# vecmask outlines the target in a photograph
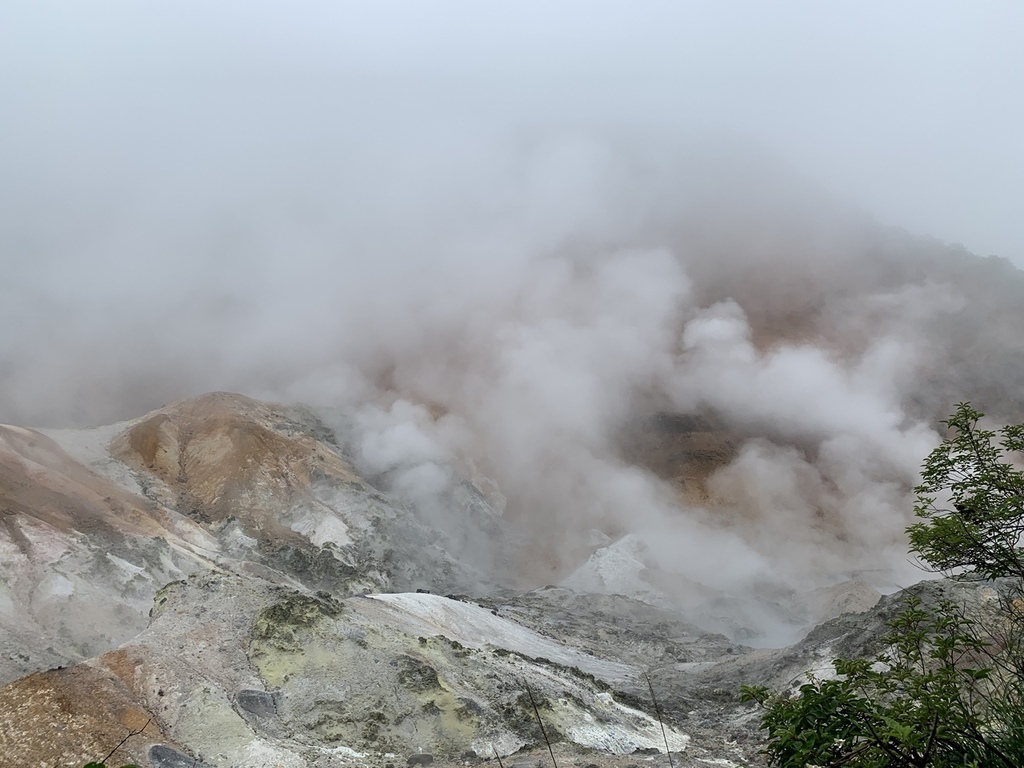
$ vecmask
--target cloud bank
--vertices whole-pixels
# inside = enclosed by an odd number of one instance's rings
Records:
[[[846,204],[796,168],[829,167],[826,150],[772,117],[762,84],[739,76],[754,63],[701,79],[696,74],[725,66],[708,42],[673,60],[660,33],[639,37],[602,5],[578,45],[527,17],[474,34],[416,12],[397,21],[320,8],[317,17],[287,24],[268,8],[128,10],[111,5],[54,19],[17,5],[5,13],[18,34],[4,45],[6,103],[0,184],[0,419],[13,423],[68,426],[128,418],[172,400],[219,388],[319,406],[334,419],[360,468],[455,533],[457,496],[470,480],[528,543],[528,558],[511,564],[519,577],[538,584],[565,577],[600,542],[633,533],[661,570],[735,594],[762,582],[813,585],[875,572],[880,586],[913,577],[902,539],[918,465],[939,438],[934,427],[956,399],[979,399],[1009,418],[1024,408],[1009,382],[1024,376],[1015,325],[1024,289],[1018,269],[876,224],[877,201]],[[662,414],[689,415],[715,424],[728,438],[696,488],[631,456],[624,435]],[[775,107],[810,121],[791,62],[772,63],[790,78]],[[486,540],[465,530],[460,546],[486,560]],[[793,145],[818,147],[793,163]],[[664,444],[664,463],[686,463]]]

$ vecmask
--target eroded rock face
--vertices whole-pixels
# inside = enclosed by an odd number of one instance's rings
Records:
[[[271,407],[240,395],[215,393],[164,408],[137,421],[110,443],[110,453],[134,470],[144,493],[217,534],[225,552],[277,571],[306,586],[346,593],[422,587],[444,590],[480,581],[446,552],[439,535],[357,476],[329,432],[313,415],[299,408]]]
[[[833,620],[792,650],[755,650],[680,617],[675,596],[629,538],[595,543],[596,553],[567,584],[518,595],[496,589],[491,594],[471,567],[450,556],[452,541],[358,477],[328,431],[308,413],[218,392],[164,408],[136,421],[99,430],[41,432],[0,426],[0,572],[0,674],[0,755],[21,765],[74,766],[102,757],[126,738],[110,761],[151,767],[326,768],[355,765],[450,764],[513,753],[546,760],[545,732],[559,757],[610,768],[607,756],[673,750],[675,766],[758,765],[757,712],[736,700],[740,683],[784,684],[823,663],[830,652],[867,646],[881,633],[889,601],[872,613]],[[820,617],[868,607],[878,595],[863,585],[851,584],[800,597],[788,610]],[[469,524],[480,517],[487,537],[502,537],[501,521],[468,483]],[[709,617],[722,598],[693,583],[691,591]],[[630,590],[648,602],[609,593]],[[793,596],[772,596],[775,608]]]
[[[330,480],[335,484],[367,489],[345,460],[324,441],[311,436],[300,423],[289,419],[282,409],[276,410],[249,398],[225,393],[213,393],[165,408],[138,420],[110,443],[111,454],[135,470],[150,475],[161,484],[151,486],[157,495],[168,495],[167,503],[203,523],[215,523],[244,514],[248,527],[262,537],[294,537],[294,531],[279,522],[279,512],[305,500],[315,480]]]
[[[516,597],[477,601],[423,593],[391,593],[347,597],[290,588],[257,577],[209,571],[167,585],[156,594],[150,626],[127,644],[71,669],[31,675],[0,689],[0,738],[20,755],[32,756],[37,733],[50,733],[46,756],[72,755],[62,766],[103,754],[128,733],[152,722],[126,742],[125,755],[155,768],[185,764],[250,767],[280,765],[301,768],[398,763],[412,755],[428,754],[440,764],[461,762],[465,755],[507,755],[544,747],[533,703],[561,757],[663,751],[666,737],[679,765],[758,765],[757,711],[738,702],[739,684],[763,681],[781,687],[840,653],[864,649],[877,640],[898,602],[888,599],[873,612],[833,620],[793,649],[755,651],[681,621],[677,615],[623,596],[585,595],[554,586]],[[649,688],[655,689],[666,730],[664,736]],[[92,728],[97,737],[81,739]]]
[[[326,429],[302,409],[269,406],[239,395],[217,393],[172,405],[130,423],[92,430],[40,432],[16,427],[0,427],[0,681],[93,656],[125,642],[145,628],[155,593],[165,584],[212,568],[339,594],[421,588],[449,591],[479,581],[470,569],[447,554],[440,536],[356,476]]]
[[[0,680],[6,681],[23,674],[87,658],[131,638],[145,627],[154,591],[170,580],[182,578],[202,567],[213,539],[199,527],[78,462],[51,438],[33,430],[0,426]]]
[[[73,743],[95,718],[123,710],[143,724],[151,714],[159,727],[134,738],[136,760],[156,739],[211,765],[257,766],[275,764],[302,766],[345,764],[358,753],[369,755],[426,753],[451,761],[470,751],[507,755],[543,741],[530,697],[535,701],[550,739],[621,754],[658,747],[664,739],[657,719],[613,686],[640,678],[634,665],[600,659],[498,615],[485,607],[430,594],[410,593],[337,599],[329,595],[297,592],[257,579],[210,572],[170,585],[159,593],[151,625],[129,644],[70,670],[22,679],[0,690],[1,714],[10,728],[19,715],[14,704],[20,697],[39,698],[26,687],[46,685],[50,698],[74,701],[96,696],[93,715],[76,708],[41,707],[29,727],[11,736],[28,755],[30,734],[52,733],[52,751],[95,754],[130,716],[124,713],[75,752]],[[691,737],[670,725],[666,732],[673,750],[684,750]]]
[[[70,668],[37,673],[24,677],[0,689],[0,751],[4,766],[80,766],[108,755],[128,733],[137,732],[111,758],[119,765],[133,762],[146,765],[147,742],[161,742],[169,740],[157,721],[120,676],[107,665],[79,664]]]

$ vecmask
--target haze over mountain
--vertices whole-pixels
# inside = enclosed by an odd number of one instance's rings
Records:
[[[669,100],[639,113],[584,35],[546,84],[528,94],[509,87],[535,83],[538,63],[508,49],[517,34],[550,57],[552,39],[516,15],[490,54],[475,46],[484,39],[431,24],[433,43],[412,32],[418,12],[399,20],[325,12],[275,26],[276,11],[208,11],[185,5],[178,12],[69,13],[61,36],[46,36],[47,17],[24,6],[7,14],[44,48],[14,40],[4,55],[24,76],[6,82],[20,108],[10,111],[3,191],[4,324],[0,417],[11,423],[65,428],[118,421],[185,397],[219,389],[316,406],[342,437],[359,469],[438,524],[457,529],[447,506],[456,476],[474,481],[535,546],[518,568],[534,585],[566,577],[601,537],[640,536],[657,568],[704,583],[713,562],[717,588],[740,592],[752,583],[823,584],[865,572],[883,590],[917,577],[903,553],[910,489],[922,458],[937,441],[937,421],[965,397],[1002,420],[1021,415],[1021,273],[1010,264],[895,230],[837,195],[764,144],[752,114],[742,135],[734,113],[710,107],[713,82],[686,86],[691,58],[640,54],[634,31],[612,32],[613,11],[598,9],[583,28],[622,38],[622,77]],[[387,39],[336,48],[314,18],[348,41],[350,21]],[[572,83],[602,84],[604,97],[558,101]],[[675,101],[677,87],[707,109],[686,110]],[[439,45],[447,38],[474,58],[461,60]],[[853,23],[848,33],[865,45],[872,36]],[[230,24],[240,25],[231,45],[218,44]],[[594,68],[573,82],[570,62]],[[939,78],[936,85],[958,94],[959,81]],[[206,38],[188,20],[209,24]]]
[[[143,632],[156,590],[184,576],[182,615],[199,607],[201,591],[244,596],[249,623],[273,602],[269,585],[334,596],[431,588],[494,597],[554,584],[593,596],[624,595],[734,642],[770,647],[794,641],[816,622],[923,578],[904,541],[918,469],[955,402],[969,400],[999,423],[1024,419],[1024,252],[1021,119],[1018,7],[831,10],[723,4],[700,12],[657,2],[631,11],[600,3],[485,9],[468,4],[311,5],[303,12],[249,4],[76,7],[13,3],[0,10],[0,345],[0,423],[3,513],[5,673],[10,677],[106,652]],[[572,601],[554,591],[536,612],[551,617]],[[243,581],[202,581],[212,567]],[[150,633],[168,644],[169,619]]]

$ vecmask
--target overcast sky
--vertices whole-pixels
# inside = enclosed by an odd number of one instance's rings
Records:
[[[1017,2],[713,2],[526,2],[506,3],[452,2],[295,3],[246,1],[213,3],[7,2],[0,8],[0,190],[6,203],[57,205],[114,186],[130,194],[137,185],[174,186],[175,168],[204,161],[243,178],[252,155],[280,155],[282,165],[296,162],[288,147],[315,145],[326,152],[331,133],[343,133],[349,141],[402,142],[418,132],[437,138],[452,126],[480,132],[641,130],[677,135],[728,135],[774,154],[823,186],[892,224],[1024,264],[1024,6]]]

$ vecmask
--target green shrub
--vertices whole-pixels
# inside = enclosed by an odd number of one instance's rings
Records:
[[[998,433],[978,428],[982,415],[963,402],[946,424],[952,434],[925,459],[914,512],[922,520],[907,528],[912,548],[928,566],[941,571],[967,570],[987,579],[1011,578],[999,615],[990,621],[968,615],[963,607],[947,601],[931,613],[916,598],[890,623],[884,651],[872,659],[835,659],[835,678],[809,680],[794,697],[779,696],[762,686],[744,686],[741,699],[765,706],[761,726],[769,738],[764,752],[773,764],[787,768],[823,767],[882,768],[909,766],[940,768],[1024,767],[1024,602],[1020,599],[1024,582],[1024,474],[1009,461],[1010,455],[1024,450],[1024,426],[1005,427]],[[938,506],[936,500],[948,496],[950,507]]]

